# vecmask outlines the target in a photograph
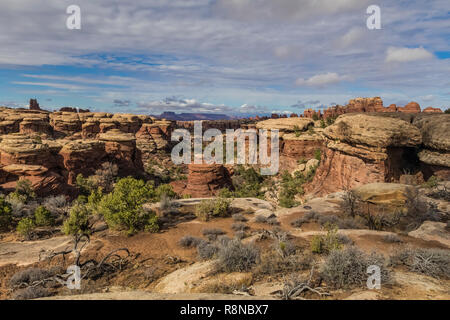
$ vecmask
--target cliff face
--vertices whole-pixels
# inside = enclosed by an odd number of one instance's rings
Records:
[[[142,173],[149,153],[155,153],[159,150],[167,149],[173,127],[173,123],[169,121],[158,121],[148,116],[127,114],[59,112],[48,112],[36,109],[31,110],[0,108],[0,132],[4,135],[0,136],[0,187],[10,191],[21,177],[31,181],[37,193],[42,195],[71,192],[76,176],[81,173],[86,176],[93,174],[104,162],[112,162],[117,164],[121,175],[138,174]]]
[[[417,164],[417,159],[415,148],[420,146],[422,142],[422,135],[417,127],[403,120],[392,118],[361,114],[348,114],[338,118],[335,124],[326,128],[323,133],[325,138],[325,151],[313,181],[307,188],[308,192],[319,195],[352,188],[364,184],[375,182],[395,181],[399,179],[405,169],[414,168]]]

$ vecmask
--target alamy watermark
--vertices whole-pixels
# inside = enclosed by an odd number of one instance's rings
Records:
[[[370,15],[367,19],[366,24],[368,29],[371,30],[377,30],[381,29],[381,8],[377,5],[371,5],[367,8],[366,13]]]
[[[67,29],[72,30],[80,30],[81,28],[81,8],[77,5],[71,5],[67,7],[66,12],[69,16],[66,21],[66,25]]]
[[[278,173],[279,167],[279,131],[260,129],[258,133],[256,129],[249,129],[245,130],[241,129],[226,129],[225,139],[221,131],[217,129],[208,129],[203,133],[201,121],[194,121],[194,135],[193,140],[190,132],[185,129],[176,129],[172,134],[172,142],[181,141],[173,147],[171,154],[171,159],[174,164],[225,164],[249,164],[254,165],[258,164],[262,166],[260,170],[262,175],[274,175]],[[204,147],[203,142],[211,142]],[[224,143],[226,157],[224,162]],[[270,153],[268,144],[270,138]],[[192,155],[192,143],[194,153]],[[245,151],[248,150],[248,157]]]

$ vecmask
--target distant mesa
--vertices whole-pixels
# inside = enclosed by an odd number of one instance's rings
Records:
[[[165,119],[175,121],[184,121],[207,120],[227,120],[236,119],[235,117],[231,117],[227,115],[223,114],[203,113],[180,113],[178,114],[174,112],[165,111],[167,112],[164,112],[160,115],[155,117],[162,119]]]
[[[63,107],[59,109],[59,111],[64,112],[71,112],[78,113],[76,112],[83,113],[87,113],[91,111],[89,109],[85,109],[70,107]]]

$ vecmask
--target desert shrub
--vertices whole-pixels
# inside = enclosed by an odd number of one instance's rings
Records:
[[[353,218],[347,217],[343,217],[345,218],[340,218],[337,222],[337,227],[338,225],[339,229],[360,229],[365,228],[363,221],[358,217]]]
[[[179,240],[178,244],[182,247],[188,248],[197,247],[200,243],[205,241],[199,238],[187,235],[188,236],[184,236]]]
[[[381,282],[386,283],[390,280],[390,276],[384,256],[373,253],[368,255],[353,246],[340,250],[332,250],[321,267],[320,273],[322,277],[328,285],[337,289],[344,288],[358,287],[366,286],[367,279],[368,277],[367,268],[372,265],[376,265],[380,267],[381,271]]]
[[[437,186],[439,181],[439,178],[433,175],[433,176],[430,177],[426,182],[422,184],[423,187],[428,188],[433,188]]]
[[[296,228],[300,228],[303,224],[309,222],[309,220],[304,217],[299,217],[301,218],[296,219],[290,223],[291,225],[292,226]]]
[[[337,124],[337,130],[338,134],[342,136],[343,138],[344,139],[349,138],[349,137],[352,133],[351,127],[346,123],[342,121]]]
[[[256,170],[252,167],[245,169],[242,165],[238,165],[232,178],[232,181],[234,189],[231,196],[239,198],[254,197],[264,199],[264,194],[261,190],[264,180],[264,176],[261,175],[259,171]]]
[[[241,214],[235,214],[233,215],[232,216],[233,220],[239,222],[246,222],[249,220],[246,218]]]
[[[234,192],[227,188],[223,188],[219,190],[218,196],[224,198],[233,198],[234,196]]]
[[[410,230],[416,229],[425,221],[440,221],[441,217],[434,206],[423,199],[416,188],[407,188],[405,194],[405,205],[407,212],[407,216],[406,218],[409,223],[407,227]]]
[[[297,271],[309,269],[313,261],[313,258],[311,254],[307,252],[302,253],[298,253],[298,248],[290,240],[280,240],[276,239],[274,243],[261,257],[261,261],[256,268],[256,273],[270,275],[284,274]]]
[[[160,198],[160,200],[159,207],[161,211],[166,212],[170,212],[175,211],[175,213],[179,206],[178,203],[171,198],[165,194],[163,194]]]
[[[18,272],[13,275],[10,279],[9,281],[9,285],[12,289],[13,288],[17,287],[23,284],[27,284],[29,285],[37,281],[43,280],[49,278],[53,274],[49,271],[44,269],[38,268],[29,268],[31,269],[26,269]]]
[[[155,193],[153,201],[156,202],[161,201],[162,197],[167,197],[172,199],[177,197],[177,195],[173,190],[172,186],[168,184],[161,184],[155,189]]]
[[[25,199],[25,201],[23,202],[27,202],[36,198],[36,195],[32,187],[32,184],[30,180],[24,179],[19,179],[19,180],[16,185],[16,187],[14,193]]]
[[[204,229],[202,232],[202,234],[210,240],[212,240],[210,241],[216,240],[219,235],[224,235],[225,233],[226,232],[221,229],[215,228],[207,228],[209,229]]]
[[[68,210],[68,204],[65,196],[63,195],[59,195],[57,196],[50,196],[44,199],[42,205],[47,209],[53,214],[58,216],[61,215],[65,215]]]
[[[340,244],[345,245],[349,245],[353,244],[353,240],[349,237],[347,235],[341,234],[337,234],[337,239]]]
[[[76,179],[75,184],[79,191],[81,195],[89,196],[88,195],[97,188],[95,181],[91,178],[85,178],[81,173],[77,175]]]
[[[219,247],[215,244],[210,243],[205,241],[201,242],[197,245],[197,250],[199,258],[205,260],[211,259],[216,255],[219,250]]]
[[[355,217],[357,213],[358,207],[359,204],[361,200],[360,199],[356,192],[352,190],[347,190],[349,191],[345,191],[342,198],[343,202],[341,204],[341,208],[345,214],[351,217]]]
[[[388,243],[400,243],[403,241],[397,236],[399,235],[393,234],[388,234],[383,236],[383,241],[387,242]]]
[[[89,220],[91,212],[89,210],[84,204],[79,203],[75,203],[75,204],[70,210],[69,216],[66,220],[63,225],[63,230],[66,235],[87,235],[91,233],[90,223]]]
[[[209,200],[202,200],[196,208],[195,214],[200,220],[207,221],[213,217],[225,217],[229,215],[231,201],[228,199],[222,198],[218,198]]]
[[[335,121],[337,117],[338,116],[334,116],[332,117],[328,117],[326,118],[326,122],[327,126],[328,126],[332,125]]]
[[[450,279],[450,250],[438,249],[430,248],[432,249],[419,249],[405,248],[393,254],[390,258],[391,264],[395,266],[402,265],[406,266],[410,271],[427,275],[439,279]]]
[[[242,272],[249,271],[255,264],[259,262],[260,254],[258,249],[252,244],[244,244],[238,240],[234,239],[219,247],[217,254],[218,261],[216,267],[218,271],[229,272]]]
[[[232,230],[235,231],[244,231],[248,229],[249,228],[246,224],[237,222],[238,223],[233,223],[231,227]]]
[[[311,250],[314,253],[322,254],[323,253],[328,253],[335,250],[339,250],[343,247],[340,241],[339,242],[339,237],[337,233],[339,229],[333,225],[328,225],[325,227],[327,231],[326,235],[317,235],[313,237],[310,244]]]
[[[44,288],[40,286],[35,286],[37,287],[29,287],[17,290],[12,293],[12,299],[15,300],[28,300],[40,298],[50,296],[51,294],[50,290],[46,288]]]
[[[448,108],[443,112],[446,114],[450,114],[450,108]]]
[[[103,197],[98,205],[98,210],[105,218],[108,225],[113,228],[122,230],[126,230],[128,234],[132,234],[140,230],[155,232],[159,229],[157,216],[154,212],[144,210],[142,207],[143,204],[150,201],[154,195],[154,190],[151,185],[147,184],[143,181],[128,177],[119,180],[116,184],[113,191]]]
[[[264,216],[263,215],[259,215],[255,217],[255,222],[260,223],[266,223],[268,219]]]
[[[312,119],[315,121],[319,120],[319,116],[315,111],[312,116]]]
[[[19,221],[19,222],[16,229],[18,233],[27,239],[30,239],[36,226],[34,221],[30,218],[24,218]]]
[[[322,226],[326,226],[324,225],[331,224],[338,225],[339,219],[337,216],[333,215],[319,215],[317,222]]]
[[[12,210],[11,205],[7,202],[3,196],[0,196],[0,231],[6,231],[10,229],[12,225],[13,220],[12,217]]]
[[[40,206],[35,210],[34,214],[35,222],[37,226],[50,226],[54,225],[55,221],[54,218],[52,214],[47,208],[43,206]]]
[[[277,219],[276,217],[273,217],[268,219],[267,218],[266,223],[272,226],[279,226],[280,224],[280,223]]]
[[[294,199],[297,194],[304,195],[303,185],[307,180],[302,173],[298,172],[295,173],[294,177],[286,170],[281,177],[281,189],[279,195],[279,205],[286,208],[290,208],[298,205],[299,203],[296,201]]]
[[[318,150],[315,150],[314,154],[314,158],[319,161],[321,160],[321,157],[322,153],[320,149],[316,149]]]
[[[247,235],[245,231],[241,230],[242,231],[236,231],[234,234],[235,238],[239,240],[241,240],[247,237]]]
[[[108,193],[112,191],[113,189],[114,182],[118,174],[118,166],[115,164],[108,162],[102,163],[101,168],[100,168],[95,171],[95,175],[92,177],[94,183],[96,187],[101,187],[104,192]]]

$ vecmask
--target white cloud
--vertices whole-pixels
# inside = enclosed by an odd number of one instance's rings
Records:
[[[307,85],[305,86],[321,87],[333,84],[338,83],[344,80],[346,80],[349,78],[346,76],[341,76],[336,73],[328,73],[324,74],[321,74],[315,75],[310,78],[305,80],[306,79],[299,78],[295,81],[297,86],[302,86]]]
[[[386,53],[386,57],[385,62],[410,62],[418,60],[429,59],[433,58],[433,54],[422,47],[416,48],[407,48],[389,47]]]
[[[200,102],[195,99],[185,99],[173,96],[175,97],[168,97],[163,100],[159,100],[147,102],[139,102],[137,105],[139,110],[144,110],[148,112],[156,113],[160,113],[163,111],[186,112],[211,113],[217,113],[230,112],[234,109],[224,105],[217,105],[210,103]]]
[[[364,29],[356,27],[354,27],[341,37],[339,39],[337,43],[337,46],[341,48],[346,48],[350,46],[362,38],[364,34]]]

